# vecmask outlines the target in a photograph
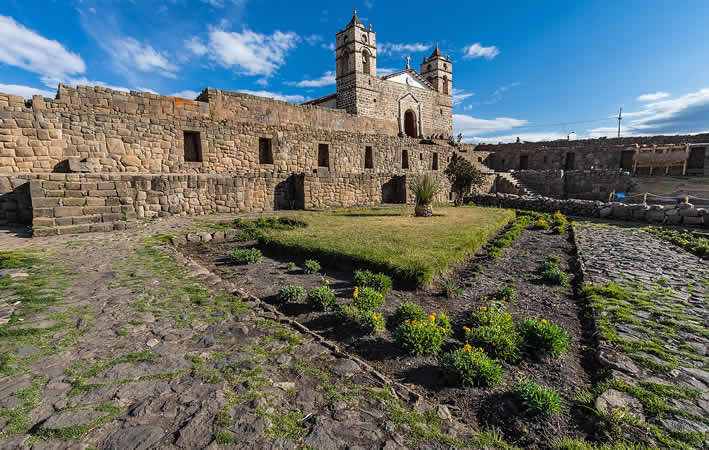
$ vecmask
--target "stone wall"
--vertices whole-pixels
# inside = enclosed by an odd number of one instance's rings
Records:
[[[60,86],[56,101],[34,97],[30,105],[19,97],[0,95],[0,172],[11,173],[36,172],[67,172],[70,166],[81,166],[83,172],[202,173],[241,174],[257,171],[311,172],[318,167],[318,144],[329,145],[329,170],[356,174],[361,172],[390,173],[402,171],[401,154],[406,149],[410,156],[409,173],[430,170],[434,152],[438,154],[440,171],[456,149],[449,145],[426,145],[415,139],[390,136],[374,119],[362,118],[326,108],[290,104],[246,95],[207,90],[195,101],[144,93],[114,91],[98,87],[76,89]],[[184,132],[199,132],[202,162],[185,161]],[[259,162],[259,138],[271,139],[273,162],[269,164]],[[374,151],[374,169],[364,169],[364,155],[367,145]]]
[[[149,174],[26,174],[21,177],[0,176],[0,221],[17,223],[20,212],[25,215],[25,223],[32,224],[35,236],[118,230],[134,226],[136,219],[170,215],[200,215],[212,213],[265,212],[283,209],[324,208],[377,205],[386,202],[403,203],[414,198],[406,190],[411,181],[411,177],[370,174],[344,174],[320,170],[314,174],[285,174],[258,172],[233,176],[174,174],[159,175]],[[446,202],[450,186],[441,175],[441,189],[437,201]]]
[[[574,170],[570,171],[560,170],[522,170],[513,172],[512,176],[534,193],[555,198],[575,198],[597,200],[608,199],[611,192],[626,192],[630,182],[630,174],[619,169],[596,169],[592,170]],[[508,193],[517,193],[508,191]]]
[[[569,200],[556,199],[540,196],[519,196],[511,194],[476,194],[466,197],[466,201],[471,201],[480,206],[495,207],[530,210],[548,213],[559,211],[566,215],[572,216],[634,221],[656,224],[683,225],[709,228],[709,210],[702,208],[697,208],[690,204],[685,203],[667,206],[657,205],[610,203],[598,201],[573,199]]]
[[[575,140],[571,141],[563,140],[543,142],[529,142],[509,144],[478,145],[475,150],[489,153],[485,161],[488,166],[499,171],[527,169],[534,170],[550,170],[617,169],[623,167],[623,152],[659,146],[709,143],[709,134],[696,134],[698,135],[629,137],[623,138]],[[703,176],[709,176],[709,144],[704,153]],[[694,169],[693,174],[701,176],[701,170]],[[680,169],[672,168],[675,174]]]

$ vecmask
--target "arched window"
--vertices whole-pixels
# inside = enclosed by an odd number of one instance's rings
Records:
[[[448,70],[448,68],[447,64],[444,63],[443,68],[444,70]]]
[[[427,66],[427,71],[431,71],[431,66],[429,63]]]
[[[362,57],[363,73],[370,75],[370,55],[368,51],[364,50],[362,53]]]
[[[443,78],[443,94],[445,95],[449,95],[449,87],[448,78],[449,77],[445,76]]]
[[[349,56],[347,53],[343,53],[342,58],[341,56],[342,60],[341,68],[342,72],[341,75],[346,75],[349,71]]]

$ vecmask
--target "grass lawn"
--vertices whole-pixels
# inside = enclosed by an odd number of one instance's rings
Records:
[[[316,259],[322,263],[333,265],[344,262],[388,273],[400,283],[411,286],[427,285],[436,273],[444,272],[452,262],[462,260],[488,241],[489,236],[507,224],[515,215],[514,211],[501,209],[463,206],[465,207],[437,207],[434,211],[436,216],[427,218],[414,218],[412,207],[390,208],[378,210],[361,210],[350,212],[304,213],[294,216],[306,223],[306,227],[286,230],[264,229],[260,242],[265,246]]]

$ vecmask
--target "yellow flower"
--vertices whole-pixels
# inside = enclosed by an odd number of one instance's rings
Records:
[[[406,321],[405,319],[405,323],[409,324],[407,323],[411,322],[407,319]]]
[[[466,344],[464,347],[464,350],[469,352],[473,349],[472,348],[470,344]]]
[[[485,295],[484,300],[488,300],[488,297],[486,296]]]
[[[483,306],[480,308],[482,311],[487,311],[487,307]]]
[[[464,330],[466,334],[471,332],[471,329],[466,326],[464,326],[463,329]]]
[[[326,279],[325,282],[325,284],[328,284],[329,286],[330,282],[330,281]]]
[[[492,324],[494,322],[491,320],[490,319],[489,324]]]
[[[444,335],[446,333],[446,329],[445,328],[441,328],[441,331]]]
[[[435,314],[434,316],[433,314],[429,316],[429,320],[431,321],[435,321]]]
[[[543,324],[547,324],[547,320],[546,319],[542,319],[541,322]]]
[[[356,298],[358,297],[359,290],[358,287],[355,287],[353,297]]]

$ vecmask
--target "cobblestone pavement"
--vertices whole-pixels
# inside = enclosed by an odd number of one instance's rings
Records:
[[[672,244],[638,229],[592,225],[576,225],[575,231],[586,283],[594,286],[588,290],[600,334],[599,358],[612,372],[612,381],[605,386],[610,388],[596,400],[596,407],[621,406],[643,419],[652,438],[671,446],[679,446],[683,443],[698,448],[707,447],[709,433],[709,308],[709,269],[706,262]],[[617,286],[606,284],[613,281]]]
[[[388,448],[448,448],[441,440],[481,439],[486,436],[459,424],[456,411],[441,405],[431,405],[400,385],[388,382],[365,364],[340,353],[335,346],[284,318],[254,297],[233,295],[234,287],[165,246],[164,242],[149,235],[197,229],[194,219],[174,218],[141,225],[137,232],[25,239],[13,233],[0,233],[0,309],[0,448],[104,448],[108,449],[201,448],[230,444],[235,448]]]

